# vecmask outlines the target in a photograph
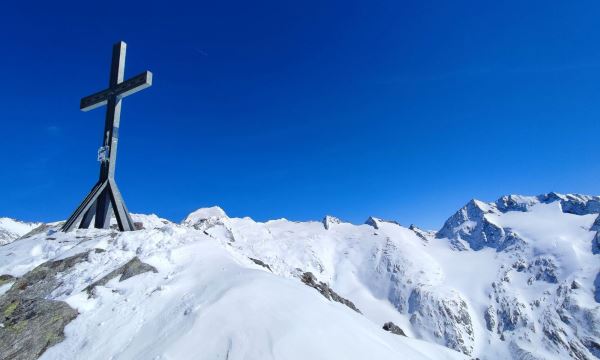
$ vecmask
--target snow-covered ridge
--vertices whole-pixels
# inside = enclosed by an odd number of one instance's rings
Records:
[[[315,223],[296,223],[284,221],[257,223],[250,219],[220,218],[202,229],[216,238],[227,237],[229,246],[242,253],[265,262],[278,274],[292,278],[298,269],[311,272],[351,300],[370,318],[379,321],[392,320],[410,335],[444,345],[470,355],[482,358],[541,358],[558,357],[587,358],[600,354],[600,309],[598,303],[600,293],[600,258],[597,250],[600,196],[549,194],[535,196],[508,195],[489,203],[473,199],[451,217],[437,233],[424,231],[412,225],[408,229],[396,222],[370,217],[363,226],[344,223],[331,216],[324,217],[322,226]]]
[[[89,251],[89,255],[59,275],[62,281],[46,298],[66,302],[80,314],[65,327],[66,338],[45,352],[43,358],[94,358],[115,356],[129,358],[221,358],[277,359],[282,358],[411,358],[549,359],[554,358],[594,359],[600,356],[600,254],[593,249],[600,225],[596,196],[548,194],[533,197],[510,195],[488,204],[474,199],[449,218],[440,232],[430,232],[371,217],[367,224],[353,225],[328,215],[322,222],[294,222],[283,219],[258,223],[249,218],[229,218],[221,208],[200,209],[191,214],[179,225],[154,216],[134,215],[134,221],[143,222],[144,230],[128,233],[90,229],[69,233],[40,234],[0,247],[0,274],[22,277],[39,264]],[[94,288],[91,297],[85,289],[135,258],[154,270],[120,282],[117,277]],[[302,282],[308,272],[314,276],[313,284],[351,302],[363,314],[330,299]],[[390,321],[408,337],[390,334],[381,328]],[[203,351],[199,354],[196,339],[203,339]],[[0,295],[10,284],[0,287]]]
[[[25,222],[20,221],[5,217],[0,217],[0,245],[4,245],[9,243],[28,233],[34,229],[41,225],[41,223]]]

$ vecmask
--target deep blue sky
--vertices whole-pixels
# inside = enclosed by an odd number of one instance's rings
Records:
[[[231,1],[183,3],[163,0],[139,3],[95,2],[6,2],[0,12],[1,125],[0,216],[49,221],[67,218],[98,178],[96,151],[100,145],[105,108],[82,114],[78,109],[79,98],[106,87],[112,43],[122,39],[128,43],[126,78],[149,68],[154,74],[154,86],[123,101],[117,179],[130,211],[156,214],[177,221],[196,208],[218,204],[232,216],[250,216],[258,220],[284,217],[294,220],[319,219],[327,213],[358,223],[371,214],[435,229],[470,198],[493,200],[505,193],[536,194],[551,191],[599,194],[600,74],[600,4],[596,1],[360,1]]]

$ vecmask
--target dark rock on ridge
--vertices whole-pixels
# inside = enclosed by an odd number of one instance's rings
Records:
[[[350,301],[342,297],[334,291],[325,283],[318,281],[314,275],[310,272],[304,272],[301,277],[301,281],[305,284],[317,290],[326,298],[343,304],[355,311],[362,314],[358,308]]]
[[[37,298],[31,299],[16,297],[4,297],[0,302],[0,311],[2,311],[2,321],[3,327],[0,328],[0,358],[5,359],[23,360],[36,359],[42,355],[46,349],[64,340],[64,327],[77,316],[78,312],[64,302]]]
[[[252,258],[248,258],[256,264],[265,268],[272,272],[272,270],[269,265],[258,259]]]
[[[0,299],[1,322],[3,325],[0,329],[0,358],[5,359],[25,360],[36,359],[48,348],[64,340],[64,327],[78,315],[77,311],[71,308],[66,302],[46,299],[60,285],[57,274],[67,271],[75,265],[88,259],[89,252],[85,252],[63,259],[45,262],[16,280],[9,290]],[[2,276],[10,281],[10,276]]]
[[[388,322],[383,325],[383,329],[397,335],[406,336],[406,335],[402,329],[398,326],[392,322]]]
[[[141,262],[139,258],[136,256],[126,263],[120,267],[114,270],[103,277],[99,280],[91,284],[87,287],[85,289],[90,295],[96,286],[103,286],[115,277],[120,276],[119,281],[123,281],[131,277],[150,271],[154,273],[159,272],[156,268],[148,264]]]

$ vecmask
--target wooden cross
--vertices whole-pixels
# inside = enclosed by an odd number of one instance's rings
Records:
[[[100,176],[99,180],[88,195],[62,227],[62,231],[70,231],[77,227],[82,228],[88,228],[94,217],[94,227],[107,229],[110,224],[111,210],[114,212],[120,231],[128,231],[135,230],[134,225],[123,200],[114,178],[119,132],[121,105],[123,98],[151,86],[152,82],[152,73],[147,71],[123,82],[124,74],[126,50],[126,44],[121,41],[113,46],[112,62],[108,89],[96,93],[81,99],[80,104],[80,110],[87,111],[105,105],[107,105],[103,144],[99,151],[98,156],[100,163]]]

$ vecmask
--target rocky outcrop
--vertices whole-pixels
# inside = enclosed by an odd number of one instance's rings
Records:
[[[582,195],[549,193],[536,196],[526,196],[510,195],[504,196],[493,203],[486,203],[473,199],[446,221],[442,228],[437,232],[436,238],[449,238],[456,249],[465,250],[467,246],[474,250],[479,250],[485,247],[496,248],[499,252],[509,248],[521,249],[526,246],[525,242],[518,234],[507,228],[502,228],[489,219],[485,214],[499,214],[513,211],[526,212],[532,206],[538,204],[547,204],[559,202],[563,212],[577,215],[600,214],[600,197]],[[596,235],[592,243],[593,253],[600,253],[600,235]],[[600,215],[592,227],[591,231],[600,231]]]
[[[505,195],[498,199],[495,203],[496,207],[502,212],[515,211],[525,212],[533,205],[539,203],[538,197],[532,196],[509,195]]]
[[[533,325],[528,312],[528,306],[524,303],[514,294],[510,290],[503,282],[495,282],[492,284],[493,292],[492,298],[493,304],[489,306],[484,316],[488,330],[495,332],[503,338],[505,332],[513,331],[519,328],[525,327]]]
[[[262,260],[257,259],[249,257],[250,260],[256,264],[265,268],[272,272],[272,270],[270,266],[262,261]]]
[[[473,250],[479,250],[485,247],[489,247],[494,248],[498,251],[523,245],[524,241],[515,233],[509,229],[503,229],[488,219],[485,215],[492,214],[499,211],[493,204],[486,204],[477,200],[472,200],[446,221],[441,230],[437,232],[436,238],[449,238],[457,250],[466,250],[465,243]]]
[[[229,225],[229,219],[225,212],[219,207],[215,206],[210,208],[202,208],[195,211],[189,215],[182,223],[183,226],[190,227],[202,231],[207,235],[213,237],[221,237],[222,234],[227,238],[228,242],[232,243],[236,241],[235,237]],[[211,230],[218,229],[219,234],[211,234]]]
[[[64,340],[64,327],[78,315],[77,311],[73,309],[65,302],[47,299],[60,284],[58,274],[68,271],[77,264],[88,259],[89,252],[85,252],[63,259],[43,263],[16,280],[9,290],[0,299],[1,320],[0,335],[0,353],[3,359],[17,359],[21,360],[36,359],[48,348]]]
[[[49,224],[41,224],[27,233],[20,237],[22,238],[22,239],[31,237],[32,236],[43,233],[57,227]]]
[[[551,191],[550,193],[534,196],[507,195],[502,197],[495,202],[498,209],[503,212],[512,211],[526,211],[533,205],[541,203],[547,204],[556,202],[560,203],[563,212],[579,215],[585,215],[589,214],[600,213],[600,196],[593,196],[574,194],[559,194]]]
[[[148,264],[141,262],[138,257],[134,257],[134,258],[118,268],[112,271],[100,279],[89,285],[85,290],[90,294],[92,293],[95,287],[99,286],[103,286],[111,280],[119,276],[119,282],[123,281],[129,278],[146,272],[150,272],[157,273],[158,271],[156,268]]]
[[[435,237],[435,232],[431,231],[427,231],[420,228],[413,224],[409,225],[409,230],[413,231],[417,236],[425,242],[428,242],[430,238],[431,239]]]
[[[565,195],[552,192],[544,195],[539,195],[538,198],[541,203],[550,203],[559,201],[563,212],[579,215],[584,215],[596,213],[600,213],[600,197],[574,194],[567,194]]]
[[[383,329],[397,335],[406,336],[406,335],[402,329],[398,326],[392,322],[388,322],[383,325]]]
[[[332,225],[334,225],[342,223],[342,221],[338,218],[331,216],[328,215],[324,217],[322,221],[324,228],[328,230],[330,229]]]
[[[600,303],[600,272],[599,272],[596,277],[594,283],[594,297],[596,302]]]
[[[449,290],[445,296],[435,289],[422,286],[414,289],[410,296],[408,301],[410,321],[417,333],[422,336],[426,337],[430,334],[434,335],[433,341],[466,354],[469,355],[473,352],[474,344],[474,334],[472,320],[469,313],[466,301],[455,291]]]
[[[596,231],[596,233],[592,241],[592,253],[595,254],[600,254],[600,215],[598,215],[590,230],[592,231]]]
[[[6,274],[2,275],[0,275],[0,286],[4,285],[13,281],[16,279],[14,276]]]
[[[370,216],[365,222],[366,225],[369,225],[376,229],[379,229],[380,225],[380,223],[388,223],[401,226],[402,225],[398,222],[393,220],[386,220]]]
[[[361,313],[359,309],[349,300],[342,297],[330,288],[327,284],[323,282],[319,282],[314,275],[310,272],[304,272],[300,278],[303,283],[315,289],[320,292],[323,296],[329,300],[335,301],[345,305],[355,311]]]
[[[215,206],[210,208],[202,208],[195,211],[188,215],[182,223],[182,225],[194,228],[198,230],[206,230],[211,227],[224,224],[224,219],[228,219],[227,214],[219,207]]]
[[[547,256],[539,256],[528,266],[527,271],[533,275],[529,280],[529,285],[534,281],[543,281],[554,284],[558,283],[558,267],[554,258]]]
[[[44,298],[50,295],[55,289],[59,287],[60,283],[58,279],[58,274],[67,271],[80,262],[87,261],[90,253],[86,252],[67,257],[63,259],[50,261],[43,263],[16,280],[16,281],[6,295],[12,295],[31,299],[40,298]]]
[[[0,311],[2,311],[2,327],[0,327],[0,354],[2,359],[17,359],[21,360],[36,359],[42,355],[46,349],[64,340],[64,327],[78,315],[77,311],[73,309],[65,302],[42,299],[38,298],[32,299],[8,296],[0,299]]]

